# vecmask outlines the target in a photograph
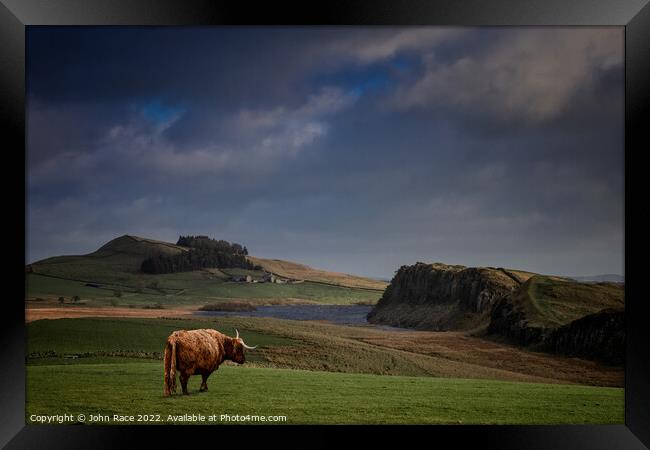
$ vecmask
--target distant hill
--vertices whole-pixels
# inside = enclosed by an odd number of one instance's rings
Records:
[[[67,279],[120,284],[133,284],[139,281],[137,278],[142,276],[141,265],[144,260],[159,255],[174,255],[189,251],[189,248],[171,243],[132,235],[124,235],[110,241],[94,252],[84,255],[57,256],[34,262],[27,267],[29,272]],[[248,256],[250,261],[263,267],[265,271],[273,273],[283,277],[328,284],[338,286],[363,289],[383,290],[387,284],[377,280],[346,274],[315,269],[296,262],[259,258]]]
[[[129,235],[124,235],[110,241],[94,252],[84,255],[71,255],[50,257],[33,263],[29,265],[34,272],[68,278],[83,278],[89,276],[95,276],[98,272],[109,271],[136,273],[140,271],[140,266],[145,259],[159,255],[172,255],[187,251],[189,249],[171,243]]]
[[[604,282],[625,283],[625,277],[620,275],[614,274],[604,274],[602,275],[583,276],[579,276],[569,277],[572,279],[579,282]]]
[[[438,263],[430,264],[418,263],[414,265],[401,267],[382,296],[368,316],[369,322],[427,330],[485,330],[489,334],[500,336],[520,345],[530,345],[543,350],[604,359],[618,363],[623,354],[622,323],[621,317],[624,306],[624,286],[618,283],[582,283],[566,278],[542,275],[504,268],[455,266]],[[598,324],[606,324],[607,333],[599,332]]]

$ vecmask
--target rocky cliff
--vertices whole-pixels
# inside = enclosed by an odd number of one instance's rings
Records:
[[[550,352],[599,360],[612,364],[623,364],[625,353],[625,332],[624,309],[606,309],[584,317],[552,331],[543,341],[543,348]]]
[[[494,304],[514,291],[530,275],[523,272],[513,272],[502,269],[488,268],[471,268],[455,265],[417,263],[411,266],[403,266],[399,269],[376,306],[368,315],[368,322],[410,328],[436,330],[465,329],[474,327],[489,319],[489,314]]]
[[[547,326],[541,326],[530,322],[523,311],[515,306],[507,297],[496,304],[492,312],[488,333],[505,337],[511,342],[543,351],[597,360],[616,365],[624,363],[625,344],[624,309],[606,309],[580,318],[559,327]]]
[[[462,266],[417,263],[411,266],[404,266],[399,269],[380,300],[368,315],[368,322],[401,327],[436,331],[473,329],[481,327],[489,334],[532,349],[599,360],[615,364],[622,364],[624,353],[624,285],[616,283],[579,283],[569,279],[498,268],[470,268]]]

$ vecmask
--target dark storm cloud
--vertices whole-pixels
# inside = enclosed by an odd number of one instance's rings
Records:
[[[622,273],[623,213],[622,30],[613,29],[297,28],[256,29],[30,28],[28,35],[28,259],[90,251],[112,237],[125,233],[175,240],[179,234],[204,234],[245,243],[254,254],[299,261],[336,270],[385,277],[401,265],[419,260],[515,267],[542,272],[567,274]]]

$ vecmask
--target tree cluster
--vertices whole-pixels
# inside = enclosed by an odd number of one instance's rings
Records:
[[[246,259],[248,252],[246,248],[236,243],[231,244],[227,241],[211,239],[205,236],[180,236],[177,245],[189,247],[188,251],[173,255],[158,255],[144,260],[141,266],[142,272],[153,274],[160,274],[193,271],[205,268],[240,268],[252,270],[260,270],[259,266],[255,265]]]
[[[230,243],[224,240],[220,240],[212,239],[207,236],[191,236],[180,236],[176,245],[188,247],[192,248],[211,249],[226,253],[238,255],[248,255],[248,251],[246,247],[236,243]]]

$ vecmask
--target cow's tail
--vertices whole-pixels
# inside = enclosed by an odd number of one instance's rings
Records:
[[[170,336],[167,341],[164,353],[164,396],[168,396],[176,392],[176,340],[175,336]]]

